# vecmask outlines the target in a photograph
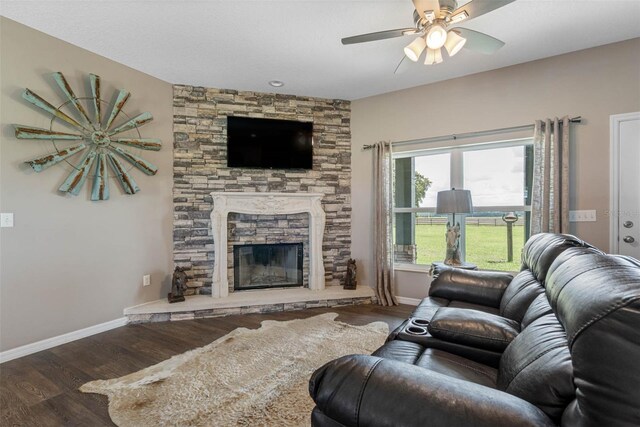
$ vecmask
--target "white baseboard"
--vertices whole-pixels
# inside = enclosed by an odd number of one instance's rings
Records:
[[[404,304],[415,306],[419,305],[419,304],[422,300],[418,298],[413,298],[397,296],[396,298],[399,303]]]
[[[57,336],[25,345],[1,352],[0,353],[0,364],[5,362],[31,354],[73,341],[103,332],[123,326],[127,323],[127,317],[122,317],[117,319],[82,329]]]

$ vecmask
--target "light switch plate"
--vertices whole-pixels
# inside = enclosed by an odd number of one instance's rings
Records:
[[[151,283],[151,279],[150,275],[144,275],[143,278],[143,287],[149,286]]]
[[[575,210],[569,212],[569,222],[593,222],[597,221],[596,210]]]
[[[14,225],[14,217],[13,213],[0,213],[0,227],[13,227]]]

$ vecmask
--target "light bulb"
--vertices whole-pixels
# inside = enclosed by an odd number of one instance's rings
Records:
[[[404,48],[404,52],[407,57],[413,62],[417,62],[420,56],[426,47],[426,43],[424,38],[418,37],[412,42]]]
[[[429,49],[431,48],[427,49],[427,53],[424,64],[427,65],[437,64],[443,62],[442,53],[441,54],[441,49]]]
[[[429,48],[434,49],[439,49],[444,45],[447,38],[447,32],[443,26],[439,24],[434,24],[428,31],[426,37],[426,43]]]
[[[454,31],[450,31],[448,34],[447,39],[444,45],[450,57],[454,56],[457,53],[462,49],[466,42],[466,38],[462,37]]]

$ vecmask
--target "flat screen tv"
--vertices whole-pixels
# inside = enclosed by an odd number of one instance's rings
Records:
[[[228,116],[227,121],[227,167],[281,169],[312,169],[312,148],[313,122],[308,122]]]

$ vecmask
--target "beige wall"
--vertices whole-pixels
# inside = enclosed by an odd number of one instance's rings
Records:
[[[371,181],[371,152],[361,150],[362,145],[382,140],[400,141],[529,124],[540,118],[569,115],[584,117],[583,125],[574,125],[571,182],[571,209],[596,209],[598,219],[596,223],[574,223],[571,232],[603,249],[608,249],[609,221],[606,212],[609,206],[609,115],[640,110],[640,38],[581,51],[424,86],[354,101],[352,105],[352,205],[363,207],[354,210],[352,218],[352,256],[362,262],[359,274],[361,283],[373,284],[372,272],[371,209],[372,192]],[[397,282],[399,296],[420,297],[426,295],[428,278],[425,274],[399,272]]]
[[[4,18],[0,18],[1,85],[0,114],[0,211],[15,213],[15,227],[0,229],[0,349],[4,350],[122,317],[123,308],[162,297],[168,290],[172,268],[172,88],[169,84]],[[90,178],[78,197],[63,196],[56,190],[69,172],[70,166],[58,164],[36,175],[23,161],[51,152],[49,143],[15,139],[11,123],[49,128],[47,116],[19,98],[25,86],[56,104],[62,104],[61,96],[53,87],[50,72],[62,71],[79,97],[85,94],[88,72],[102,76],[102,92],[109,100],[114,89],[125,88],[133,94],[124,109],[128,115],[150,111],[155,120],[141,129],[142,137],[160,137],[165,145],[160,152],[146,152],[142,155],[160,168],[157,176],[149,177],[136,170],[131,172],[142,191],[133,196],[124,195],[113,179],[110,180],[111,199],[103,202],[89,201]],[[143,274],[152,274],[152,285],[143,289],[141,283]]]

